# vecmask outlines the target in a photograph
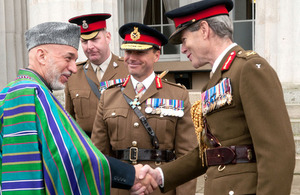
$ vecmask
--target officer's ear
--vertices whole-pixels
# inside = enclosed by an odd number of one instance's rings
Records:
[[[157,62],[159,60],[161,52],[162,51],[158,49],[154,49],[153,53],[154,51],[154,62]]]
[[[209,37],[211,30],[207,22],[205,21],[201,21],[200,24],[200,28],[199,30],[203,38],[203,39],[207,39]]]
[[[108,43],[110,43],[111,39],[111,33],[107,31],[106,30],[105,37]]]

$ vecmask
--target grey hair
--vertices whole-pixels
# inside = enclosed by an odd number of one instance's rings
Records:
[[[233,38],[233,24],[229,16],[225,15],[220,15],[218,16],[217,16],[201,20],[193,24],[186,29],[190,31],[190,32],[197,31],[200,29],[200,24],[202,21],[206,21],[215,34],[221,38],[229,38],[232,42]]]

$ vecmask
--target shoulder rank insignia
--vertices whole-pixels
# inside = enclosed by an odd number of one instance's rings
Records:
[[[245,55],[248,56],[246,57],[253,55],[257,53],[254,51],[249,50],[248,52],[247,50]]]
[[[257,53],[256,52],[251,50],[243,51],[242,50],[237,53],[237,57],[248,59],[246,58],[250,58],[257,55]]]
[[[227,70],[231,67],[230,66],[234,59],[236,55],[236,51],[232,51],[226,60],[221,70],[224,71],[222,70]]]

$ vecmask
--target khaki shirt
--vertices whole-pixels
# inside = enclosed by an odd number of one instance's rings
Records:
[[[243,163],[226,165],[223,171],[218,171],[218,166],[202,167],[197,148],[183,158],[172,162],[162,166],[165,178],[165,185],[163,190],[167,191],[174,188],[181,183],[185,182],[206,172],[204,195],[244,194],[275,195],[286,195],[290,194],[292,180],[295,163],[295,147],[291,125],[284,100],[282,88],[276,73],[266,60],[261,57],[257,54],[249,51],[244,51],[241,47],[236,46],[227,53],[221,62],[213,76],[209,81],[207,87],[203,88],[206,90],[214,86],[223,78],[230,78],[231,82],[233,99],[231,104],[214,110],[206,115],[207,121],[212,133],[220,142],[224,146],[233,146],[253,144],[256,156],[257,163]],[[230,66],[228,70],[221,70],[233,50],[237,54]]]
[[[183,87],[173,83],[162,81],[162,88],[156,88],[155,79],[140,99],[141,107],[141,111],[146,118],[149,124],[154,130],[159,142],[159,149],[164,150],[174,150],[178,158],[194,148],[197,144],[195,132],[191,118],[190,111],[191,106],[189,100],[188,91]],[[129,106],[121,92],[121,88],[118,86],[105,90],[101,97],[96,116],[92,136],[92,140],[96,147],[105,154],[113,156],[113,151],[116,150],[126,149],[132,146],[132,142],[136,140],[138,148],[147,149],[153,149],[149,135],[131,107]],[[161,117],[157,114],[149,114],[145,113],[145,103],[148,98],[158,98],[184,100],[184,117],[167,116]],[[174,191],[169,192],[168,194],[195,194],[196,180],[192,181],[179,187]],[[123,91],[132,101],[136,95],[130,79]],[[121,194],[129,194],[128,191],[112,189],[112,195]],[[137,163],[148,164],[153,167],[157,167],[153,161],[142,161]],[[158,188],[154,194],[161,194]]]
[[[88,67],[87,74],[90,79],[96,84],[99,89],[100,84],[92,67],[89,61],[77,64],[77,73],[72,75],[69,79],[66,85],[65,92],[65,108],[70,114],[77,122],[84,131],[88,132],[92,132],[93,123],[95,118],[96,111],[99,100],[92,90],[87,80],[84,72],[84,68]],[[102,77],[101,82],[115,79],[126,78],[128,74],[128,70],[123,63],[123,59],[113,54],[110,62],[107,69]]]

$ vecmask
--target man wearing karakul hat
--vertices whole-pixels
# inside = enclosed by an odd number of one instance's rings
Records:
[[[1,156],[0,160],[1,174],[0,180],[1,184],[1,194],[23,193],[28,194],[102,194],[109,195],[111,186],[126,189],[130,189],[135,180],[135,175],[141,166],[134,167],[112,158],[106,157],[94,146],[88,137],[74,120],[63,108],[57,99],[53,96],[52,91],[62,89],[70,76],[77,71],[75,62],[78,56],[77,51],[79,43],[80,29],[77,25],[58,22],[46,22],[38,25],[28,30],[25,34],[29,58],[29,67],[19,70],[17,78],[6,86],[0,93],[0,136]]]

